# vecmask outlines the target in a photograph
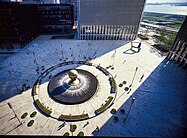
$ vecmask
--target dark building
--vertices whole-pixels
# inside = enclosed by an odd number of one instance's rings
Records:
[[[8,3],[0,3],[0,49],[7,49],[22,48],[27,44],[30,42],[39,35],[42,34],[65,34],[72,33],[74,21],[73,9],[73,5],[67,4],[30,4],[12,3],[6,2]]]
[[[74,21],[77,21],[78,5],[78,0],[60,0],[60,3],[63,4],[72,4],[74,7]]]
[[[39,35],[39,31],[38,31],[40,26],[39,25],[37,13],[37,9],[36,5],[22,5],[18,3],[0,3],[0,48],[3,49],[23,48],[24,46],[35,38]]]
[[[173,43],[173,44],[170,48],[169,52],[167,56],[171,61],[173,61],[184,68],[187,69],[187,15],[181,27],[178,32],[174,42]]]
[[[73,5],[65,4],[41,4],[39,5],[38,6],[38,10],[40,18],[41,28],[41,33],[44,34],[63,34],[72,33],[72,29],[74,22],[73,16],[74,18],[73,11]]]

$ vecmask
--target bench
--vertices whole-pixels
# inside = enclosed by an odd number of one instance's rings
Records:
[[[50,116],[50,115],[52,112],[52,111],[45,107],[45,105],[40,102],[39,99],[36,99],[35,102],[38,107],[45,113]]]
[[[117,85],[113,77],[112,77],[110,78],[109,78],[111,85],[111,92],[115,93],[116,91],[117,93]]]
[[[39,81],[37,80],[34,86],[33,93],[34,95],[38,95],[39,83]]]
[[[141,42],[131,42],[131,50],[133,48],[137,48],[138,49],[138,53],[141,49]],[[138,45],[133,45],[134,43],[138,43]]]
[[[98,109],[96,110],[95,111],[96,114],[99,114],[106,110],[108,106],[109,106],[113,99],[113,97],[111,96],[109,96],[107,102]]]
[[[61,114],[59,118],[61,120],[79,120],[88,119],[89,118],[88,114],[74,115],[69,114],[71,115],[67,115]]]

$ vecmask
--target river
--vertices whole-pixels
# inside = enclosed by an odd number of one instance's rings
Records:
[[[144,10],[144,12],[148,12],[161,13],[170,14],[183,15],[187,15],[187,6],[175,6],[164,4],[162,5],[145,5]]]

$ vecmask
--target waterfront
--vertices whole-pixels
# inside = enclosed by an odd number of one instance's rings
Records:
[[[163,5],[145,5],[144,10],[144,12],[148,12],[159,13],[171,14],[180,15],[187,15],[187,6],[172,6],[168,4],[169,5],[165,4],[161,4]]]

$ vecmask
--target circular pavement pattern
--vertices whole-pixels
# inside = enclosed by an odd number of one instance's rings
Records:
[[[89,61],[67,61],[51,67],[46,70],[40,75],[36,81],[32,90],[32,94],[35,106],[44,114],[53,118],[60,120],[72,121],[76,121],[88,119],[96,116],[100,114],[110,107],[111,104],[113,103],[117,93],[117,86],[114,78],[106,69],[99,65],[94,64]],[[76,69],[78,73],[77,81],[79,81],[78,85],[72,85],[69,83],[71,80],[68,73],[71,69]]]

